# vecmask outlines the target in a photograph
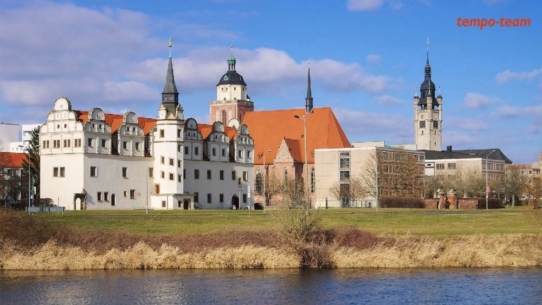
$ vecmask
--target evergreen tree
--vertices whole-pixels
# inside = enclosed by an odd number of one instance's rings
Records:
[[[23,177],[25,177],[28,182],[28,175],[30,174],[30,184],[31,188],[30,192],[34,195],[34,202],[38,203],[40,196],[40,170],[39,139],[39,127],[37,127],[32,130],[30,143],[26,150],[25,155],[26,157],[23,161]],[[28,196],[28,190],[26,187],[26,196]],[[30,167],[30,173],[28,171]]]

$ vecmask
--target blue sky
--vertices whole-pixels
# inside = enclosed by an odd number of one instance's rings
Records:
[[[112,114],[132,110],[141,116],[156,117],[166,73],[169,36],[175,40],[172,51],[177,85],[186,115],[206,124],[209,120],[209,102],[216,98],[216,84],[226,69],[231,44],[238,68],[248,84],[248,92],[257,110],[303,107],[306,90],[306,71],[310,64],[315,106],[331,106],[351,142],[381,140],[389,144],[410,144],[414,138],[412,98],[423,80],[426,55],[426,39],[430,40],[429,53],[433,79],[444,98],[443,149],[451,144],[455,149],[478,148],[499,148],[516,163],[534,162],[542,151],[542,5],[539,1],[490,0],[453,1],[417,0],[267,1],[231,0],[142,1],[116,0],[69,1],[30,1],[0,0],[0,121],[12,123],[43,123],[56,98],[66,95],[71,101],[74,109],[83,110],[99,107]],[[502,18],[530,18],[531,24],[526,27],[458,27],[457,18]]]

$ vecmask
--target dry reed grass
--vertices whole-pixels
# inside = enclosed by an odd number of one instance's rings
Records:
[[[523,267],[542,266],[542,235],[510,235],[459,237],[440,239],[425,237],[381,237],[352,228],[325,230],[315,228],[305,233],[303,243],[299,243],[294,239],[282,236],[278,232],[246,231],[200,234],[156,236],[131,234],[123,232],[88,232],[51,224],[27,215],[0,209],[0,269],[21,270],[68,270],[113,269],[218,268],[223,269],[270,268],[428,268],[461,267],[481,268],[488,267]],[[528,217],[539,217],[534,214]]]

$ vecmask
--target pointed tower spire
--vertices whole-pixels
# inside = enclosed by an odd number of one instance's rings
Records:
[[[307,87],[306,106],[306,113],[310,113],[312,111],[313,107],[313,102],[311,86],[310,68],[309,66],[308,71]]]
[[[170,51],[168,62],[168,66],[167,70],[166,81],[162,94],[162,104],[173,105],[172,107],[167,107],[169,112],[173,112],[178,104],[178,96],[179,94],[175,82],[173,68],[171,52],[172,45],[173,39],[170,38],[168,45]]]
[[[228,59],[228,71],[235,71],[236,60],[232,53],[233,45],[230,45],[230,57]]]

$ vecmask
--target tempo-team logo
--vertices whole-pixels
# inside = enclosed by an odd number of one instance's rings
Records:
[[[500,19],[488,18],[465,18],[457,17],[457,27],[479,27],[481,31],[486,27],[500,26],[501,27],[529,27],[531,24],[531,18],[507,18],[501,17]]]

